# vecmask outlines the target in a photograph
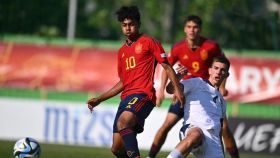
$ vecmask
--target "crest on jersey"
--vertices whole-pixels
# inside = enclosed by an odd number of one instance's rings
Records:
[[[122,54],[122,58],[125,56],[123,52]]]
[[[200,55],[202,60],[206,60],[208,57],[208,53],[204,48],[201,52],[200,50]]]
[[[183,57],[183,59],[188,59],[189,58],[187,54],[186,53]]]
[[[136,54],[140,54],[142,51],[142,47],[144,46],[140,43],[138,43],[135,47],[135,52]]]

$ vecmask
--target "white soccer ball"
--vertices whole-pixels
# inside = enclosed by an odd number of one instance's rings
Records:
[[[13,153],[15,158],[39,158],[41,151],[39,143],[34,139],[29,137],[28,137],[21,139],[16,142],[14,146],[14,151]]]

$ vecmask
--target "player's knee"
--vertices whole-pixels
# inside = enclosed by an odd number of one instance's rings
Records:
[[[203,132],[199,129],[194,129],[194,131],[193,129],[191,133],[190,131],[187,137],[189,142],[189,144],[191,144],[191,146],[195,147],[200,145],[202,143],[203,137]]]
[[[117,129],[120,130],[128,127],[127,122],[125,120],[121,119],[119,119],[117,123]]]
[[[117,126],[118,130],[119,130],[129,127],[133,127],[136,123],[135,116],[131,113],[127,113],[124,115],[122,114],[119,118],[117,122]]]

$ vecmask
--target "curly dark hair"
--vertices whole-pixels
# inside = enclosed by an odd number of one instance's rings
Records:
[[[118,10],[117,9],[116,13],[118,17],[117,17],[119,22],[121,22],[125,20],[127,18],[137,22],[140,23],[140,14],[137,6],[123,6]]]

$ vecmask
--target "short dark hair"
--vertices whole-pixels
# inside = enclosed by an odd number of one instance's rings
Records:
[[[137,6],[123,6],[118,10],[116,11],[117,17],[119,22],[121,22],[125,20],[126,18],[131,19],[139,23],[140,23],[140,14]]]
[[[201,28],[202,24],[202,21],[200,17],[196,15],[190,15],[186,17],[185,20],[185,24],[190,21],[193,21],[195,23]]]
[[[219,57],[215,57],[213,58],[211,66],[212,66],[214,62],[218,62],[223,63],[227,65],[227,71],[229,71],[230,66],[230,62],[225,56],[221,56]]]

